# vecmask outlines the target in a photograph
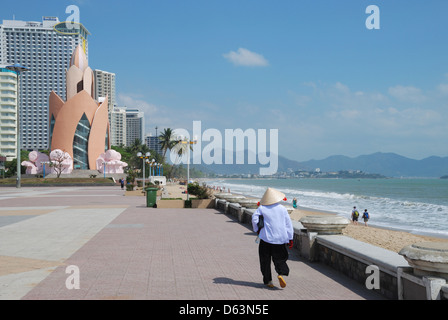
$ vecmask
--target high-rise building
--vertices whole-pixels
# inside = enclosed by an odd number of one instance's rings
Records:
[[[14,72],[7,69],[0,65],[0,156],[6,157],[7,162],[17,158],[17,83],[17,74]]]
[[[127,122],[126,113],[126,108],[121,108],[115,107],[112,111],[110,116],[111,120],[110,122],[111,130],[111,145],[116,146],[127,146],[126,126]]]
[[[134,143],[136,139],[139,139],[141,143],[144,143],[144,113],[139,111],[138,109],[126,109],[126,146],[130,146]]]
[[[98,100],[103,97],[108,97],[109,104],[108,107],[109,116],[109,120],[111,120],[110,115],[112,113],[113,109],[116,104],[116,99],[115,82],[116,74],[96,69],[94,70],[95,84],[95,99]]]
[[[87,39],[89,32],[81,23],[74,28],[70,23],[60,22],[57,17],[43,17],[42,22],[10,20],[4,20],[0,27],[0,64],[9,65],[17,63],[31,69],[20,77],[20,111],[21,147],[28,150],[41,149],[49,149],[49,123],[48,119],[49,109],[49,96],[51,91],[55,91],[62,99],[66,100],[66,74],[71,56],[77,46],[81,45],[87,57],[88,55],[88,44]]]
[[[160,155],[163,155],[162,147],[160,141],[159,137],[157,136],[148,135],[145,139],[145,143],[148,147],[150,149],[156,152]]]

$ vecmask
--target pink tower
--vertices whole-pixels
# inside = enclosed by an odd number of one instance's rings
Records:
[[[75,50],[70,61],[70,66],[66,76],[66,91],[67,101],[63,101],[54,91],[51,92],[49,100],[50,142],[50,151],[59,150],[68,153],[73,161],[73,166],[76,169],[93,170],[100,170],[97,166],[97,159],[105,152],[110,149],[110,126],[108,118],[108,97],[100,103],[94,99],[95,88],[94,75],[92,69],[88,66],[88,62],[82,46],[78,46]]]

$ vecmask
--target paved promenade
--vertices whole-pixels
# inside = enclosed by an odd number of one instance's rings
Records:
[[[27,188],[0,188],[0,300],[7,300],[85,300],[106,300],[110,299],[131,300],[288,300],[362,300],[382,299],[380,296],[329,268],[317,263],[312,264],[299,257],[294,251],[290,251],[289,266],[292,272],[286,279],[288,287],[281,289],[275,280],[276,289],[268,289],[263,284],[258,262],[258,246],[255,242],[255,235],[248,227],[213,209],[158,209],[146,208],[146,198],[141,196],[126,197],[120,187],[87,187]],[[77,273],[72,270],[79,270],[79,289],[66,288],[76,284]],[[66,268],[75,265],[76,269]]]

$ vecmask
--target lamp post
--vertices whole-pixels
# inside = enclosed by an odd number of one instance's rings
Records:
[[[106,172],[107,166],[106,168],[107,162],[104,161],[103,164],[103,169],[104,179],[106,179]]]
[[[187,147],[187,200],[189,200],[188,186],[189,182],[190,174],[190,147],[198,142],[196,137],[194,137],[194,140],[189,140],[185,137],[181,136],[178,136],[177,139],[178,143],[189,145]]]
[[[140,151],[139,153],[138,151],[137,156],[143,160],[142,164],[143,164],[143,182],[142,186],[144,191],[145,185],[145,169],[146,163],[145,165],[146,159],[147,159],[151,156],[150,152],[147,152],[144,156]]]
[[[150,168],[150,172],[151,176],[153,176],[154,178],[155,174],[155,170],[153,170],[153,168],[155,165],[155,159],[152,159],[149,163]]]
[[[20,131],[20,114],[19,91],[19,82],[20,74],[23,72],[29,71],[30,69],[21,65],[16,63],[16,64],[8,66],[5,68],[7,69],[15,72],[17,76],[17,83],[16,87],[17,95],[17,124],[16,122],[17,128],[17,173],[16,186],[17,188],[21,188],[21,147],[20,138],[21,140]]]
[[[43,166],[43,177],[45,180],[46,172],[46,167],[47,163],[49,166],[50,162],[42,162]]]
[[[150,180],[151,174],[150,162],[149,159],[145,159],[145,167],[147,163],[149,167],[149,177],[148,177]]]

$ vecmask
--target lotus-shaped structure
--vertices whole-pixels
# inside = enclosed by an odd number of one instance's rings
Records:
[[[68,153],[73,162],[74,169],[95,170],[99,170],[102,168],[97,167],[97,159],[106,151],[110,149],[110,126],[108,118],[108,98],[106,97],[104,101],[98,102],[94,99],[95,89],[94,74],[92,70],[88,65],[87,59],[82,46],[78,46],[75,50],[70,61],[70,66],[66,76],[66,95],[67,101],[63,101],[54,91],[51,92],[49,100],[50,140],[50,151],[58,149]]]
[[[23,161],[21,164],[22,166],[27,167],[26,174],[39,174],[43,172],[43,167],[45,162],[46,163],[50,161],[50,160],[49,156],[43,153],[41,153],[37,151],[33,151],[29,153],[29,161]]]
[[[117,173],[122,173],[124,172],[123,168],[128,166],[128,164],[124,162],[121,161],[121,154],[118,152],[114,150],[108,150],[108,151],[100,155],[100,156],[97,160],[97,166],[98,170],[102,173],[112,174]]]

